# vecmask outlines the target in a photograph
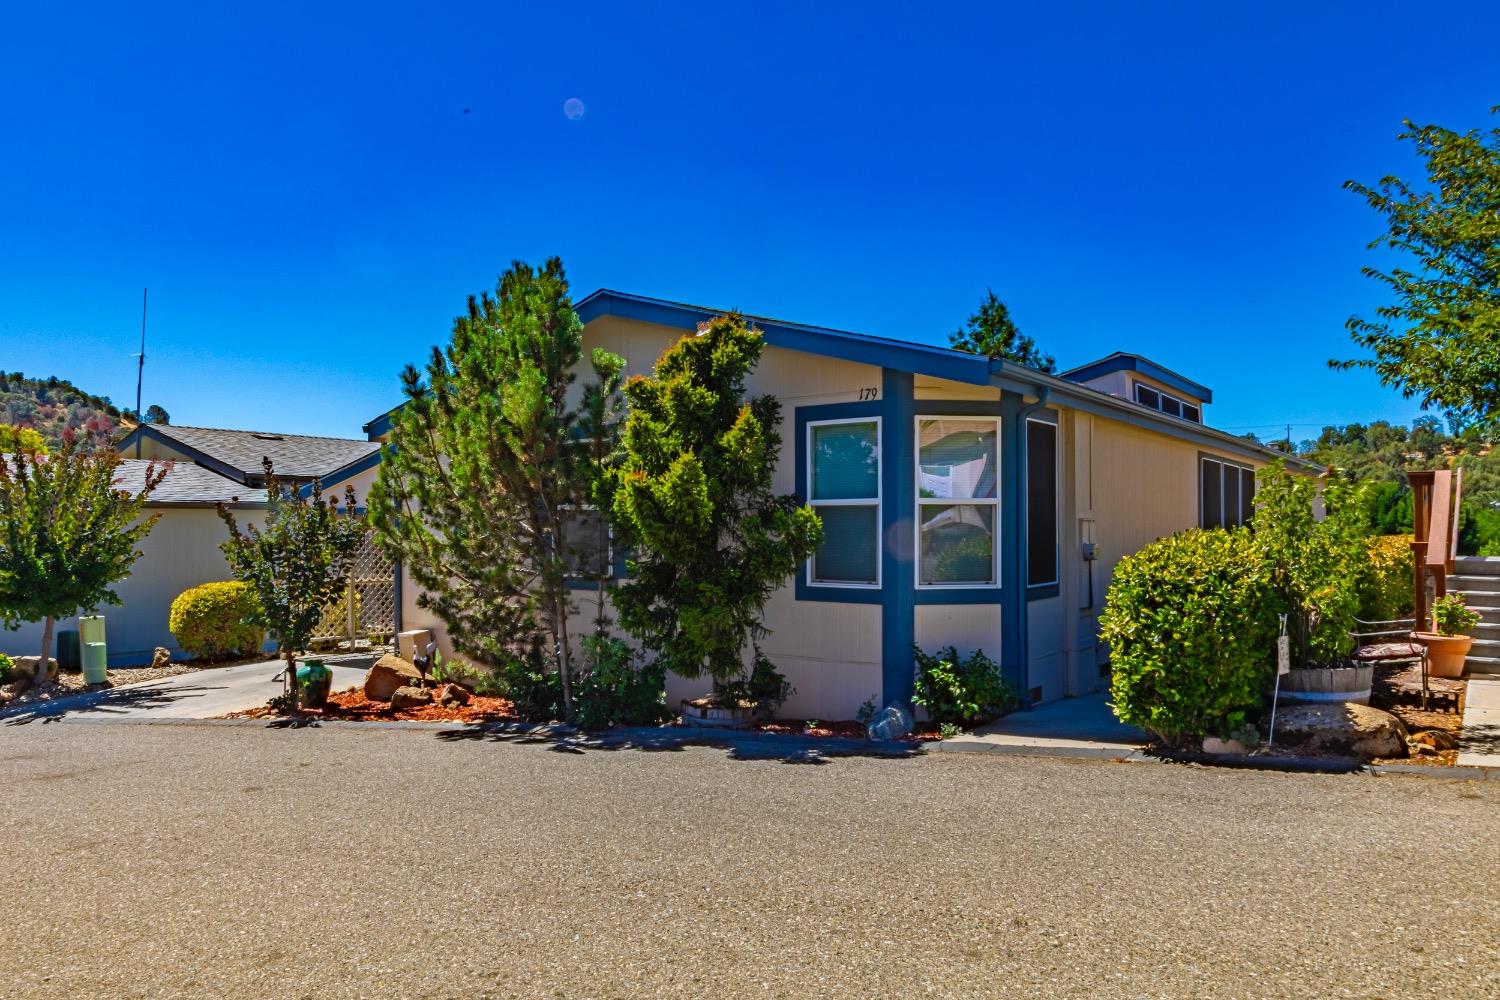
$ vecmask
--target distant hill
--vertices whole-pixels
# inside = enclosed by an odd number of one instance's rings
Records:
[[[136,423],[107,398],[87,393],[66,380],[53,377],[42,379],[28,378],[19,372],[0,373],[0,423],[31,428],[40,433],[52,448],[60,445],[67,430],[82,435],[97,445],[108,445]]]

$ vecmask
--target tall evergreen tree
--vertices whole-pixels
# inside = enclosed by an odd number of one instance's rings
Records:
[[[956,349],[997,359],[1009,360],[1035,369],[1050,373],[1055,371],[1056,363],[1053,357],[1038,350],[1034,339],[1022,333],[1011,318],[1008,307],[991,290],[987,290],[986,298],[982,299],[978,310],[968,318],[964,327],[950,335],[950,345]]]
[[[658,362],[653,377],[634,377],[624,386],[629,408],[623,436],[624,460],[615,475],[614,514],[619,541],[633,551],[629,579],[616,587],[615,597],[621,625],[672,671],[689,679],[708,673],[721,693],[746,675],[747,646],[754,650],[755,665],[765,664],[757,645],[766,632],[761,618],[766,601],[815,550],[823,534],[817,514],[797,496],[773,494],[772,475],[780,448],[780,403],[772,396],[745,398],[745,380],[764,352],[763,336],[736,315],[718,316],[668,350]]]
[[[406,404],[392,416],[392,430],[370,498],[370,517],[384,551],[405,564],[424,591],[418,602],[441,617],[457,650],[478,663],[497,669],[521,656],[541,638],[560,676],[565,714],[572,714],[572,665],[568,632],[570,552],[564,530],[577,507],[589,502],[590,460],[579,439],[584,414],[567,400],[582,359],[582,325],[573,307],[562,262],[552,257],[539,269],[518,261],[498,279],[495,294],[469,298],[467,312],[455,320],[448,349],[433,348],[424,379],[412,365],[402,375]],[[603,351],[591,358],[596,381],[617,380],[623,361]]]

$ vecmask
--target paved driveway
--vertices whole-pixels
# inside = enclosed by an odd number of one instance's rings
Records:
[[[0,723],[20,723],[31,720],[66,715],[102,719],[207,719],[259,706],[282,692],[282,682],[272,680],[282,668],[281,660],[204,670],[165,679],[117,687],[101,692],[84,694],[50,702],[19,706],[0,715]],[[362,668],[331,663],[334,691],[361,683],[365,672]]]
[[[1287,774],[981,754],[939,754],[902,760],[842,758],[813,765],[742,759],[725,749],[609,750],[478,734],[330,726],[278,731],[258,724],[84,724],[0,726],[0,838],[14,883],[0,898],[0,996],[446,997],[1500,997],[1500,782]]]

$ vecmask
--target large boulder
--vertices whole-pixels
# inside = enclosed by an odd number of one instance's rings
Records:
[[[1286,708],[1277,714],[1275,740],[1278,746],[1313,755],[1358,757],[1366,759],[1378,757],[1398,757],[1406,755],[1406,729],[1399,719],[1385,711],[1365,705],[1352,703],[1302,704]]]
[[[363,692],[366,698],[373,701],[389,701],[397,690],[406,686],[420,686],[423,680],[414,665],[395,656],[387,654],[375,662],[367,673],[364,684]]]
[[[432,690],[425,688],[410,686],[404,686],[391,693],[390,702],[392,710],[398,710],[419,707],[432,704],[433,699]]]

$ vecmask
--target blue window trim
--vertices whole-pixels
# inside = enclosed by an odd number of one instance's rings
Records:
[[[794,493],[805,501],[809,498],[807,429],[809,423],[832,420],[849,420],[881,418],[882,438],[879,442],[882,477],[888,465],[887,440],[889,436],[889,408],[885,399],[881,400],[817,405],[797,407],[794,412],[795,462]],[[818,601],[853,604],[879,604],[883,602],[884,587],[854,587],[810,583],[806,563],[797,569],[795,580],[795,598],[799,601]],[[884,516],[879,527],[880,536],[884,536],[886,524]],[[882,481],[882,493],[888,482]],[[886,567],[882,566],[882,582]]]

